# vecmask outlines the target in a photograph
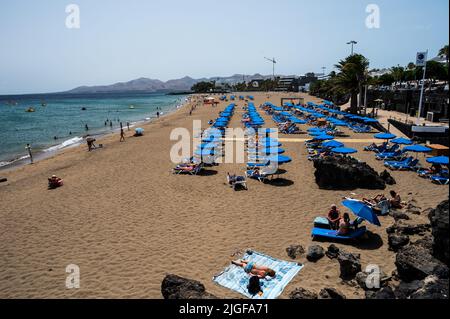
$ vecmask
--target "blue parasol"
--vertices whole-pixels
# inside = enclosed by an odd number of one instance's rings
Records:
[[[406,145],[412,145],[413,143],[413,141],[409,139],[403,138],[397,138],[390,141],[395,144]]]
[[[322,145],[322,147],[329,148],[335,148],[344,147],[344,144],[340,142],[334,140],[330,140],[332,141],[324,142]]]
[[[342,154],[353,154],[359,152],[355,149],[343,147],[338,147],[340,148],[335,148],[331,150],[333,153]]]
[[[330,135],[322,134],[320,135],[316,136],[315,135],[314,140],[332,140],[336,137]]]
[[[422,145],[417,144],[415,145],[407,146],[402,149],[406,152],[424,153],[427,153],[432,151],[433,150],[427,147]]]
[[[449,157],[445,156],[440,156],[436,157],[432,157],[427,159],[427,162],[432,164],[449,165]]]
[[[374,135],[375,138],[380,139],[388,140],[396,138],[396,135],[389,133],[379,133]]]
[[[372,208],[360,201],[351,199],[347,199],[342,202],[343,205],[349,209],[357,216],[377,226],[381,226],[381,224],[377,216],[372,209]]]
[[[282,155],[275,155],[277,156],[272,156],[266,159],[269,161],[274,163],[283,164],[291,162],[293,160],[290,157]]]

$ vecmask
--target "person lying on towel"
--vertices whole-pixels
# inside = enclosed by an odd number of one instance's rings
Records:
[[[262,279],[269,277],[274,278],[276,275],[275,271],[267,267],[263,266],[259,266],[254,263],[254,262],[242,260],[238,260],[240,261],[232,261],[232,264],[243,268],[246,273],[250,275],[256,276]]]
[[[48,178],[48,187],[52,189],[57,188],[63,186],[63,180],[55,175],[54,175],[50,178]]]

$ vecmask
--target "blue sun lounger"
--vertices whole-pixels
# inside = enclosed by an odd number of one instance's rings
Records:
[[[353,231],[349,234],[345,236],[337,235],[337,231],[336,230],[332,230],[321,228],[313,228],[312,232],[312,236],[313,238],[317,237],[333,239],[341,240],[345,240],[356,239],[362,236],[366,233],[367,230],[365,226],[363,226]]]

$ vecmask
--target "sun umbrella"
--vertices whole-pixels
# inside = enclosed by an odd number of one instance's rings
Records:
[[[432,164],[449,165],[449,157],[445,156],[440,156],[436,157],[432,157],[427,159],[427,162]]]
[[[355,149],[343,147],[339,147],[341,148],[335,148],[331,150],[333,153],[342,154],[352,154],[357,153],[357,150]]]
[[[342,147],[345,145],[342,143],[337,141],[331,140],[332,141],[324,142],[322,145],[322,147],[329,148],[337,148]]]
[[[433,150],[427,147],[422,145],[416,144],[417,145],[406,146],[403,150],[407,152],[423,153],[427,153],[432,151]]]
[[[288,163],[292,161],[292,159],[290,157],[282,155],[275,155],[277,156],[272,156],[268,158],[268,161],[275,163],[282,164]]]
[[[322,134],[324,135],[315,136],[314,139],[317,140],[332,140],[336,137],[330,135]]]
[[[352,213],[361,218],[375,225],[380,226],[381,226],[381,224],[377,216],[372,209],[372,208],[360,201],[351,199],[347,199],[342,202],[343,205],[352,211]]]
[[[375,138],[380,139],[388,140],[396,138],[396,135],[389,133],[379,133],[374,135]]]
[[[403,138],[397,138],[390,141],[395,144],[409,145],[413,144],[413,141],[409,139]]]

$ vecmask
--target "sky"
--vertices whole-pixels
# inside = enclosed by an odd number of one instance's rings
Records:
[[[272,65],[263,57],[276,57],[276,74],[299,75],[308,72],[321,73],[324,66],[329,73],[338,61],[350,54],[349,40],[358,41],[354,52],[364,54],[370,61],[372,69],[406,64],[414,60],[418,51],[430,50],[430,56],[436,56],[440,48],[449,42],[449,0],[422,1],[416,0],[277,0],[228,0],[224,1],[202,0],[38,0],[0,0],[0,94],[17,94],[65,91],[81,85],[106,85],[143,77],[166,80],[189,76],[195,78],[261,73],[272,74]],[[80,10],[80,29],[66,28],[66,6],[70,4],[77,4]],[[380,11],[380,28],[367,28],[366,19],[369,14],[365,11],[369,4],[376,4]]]

